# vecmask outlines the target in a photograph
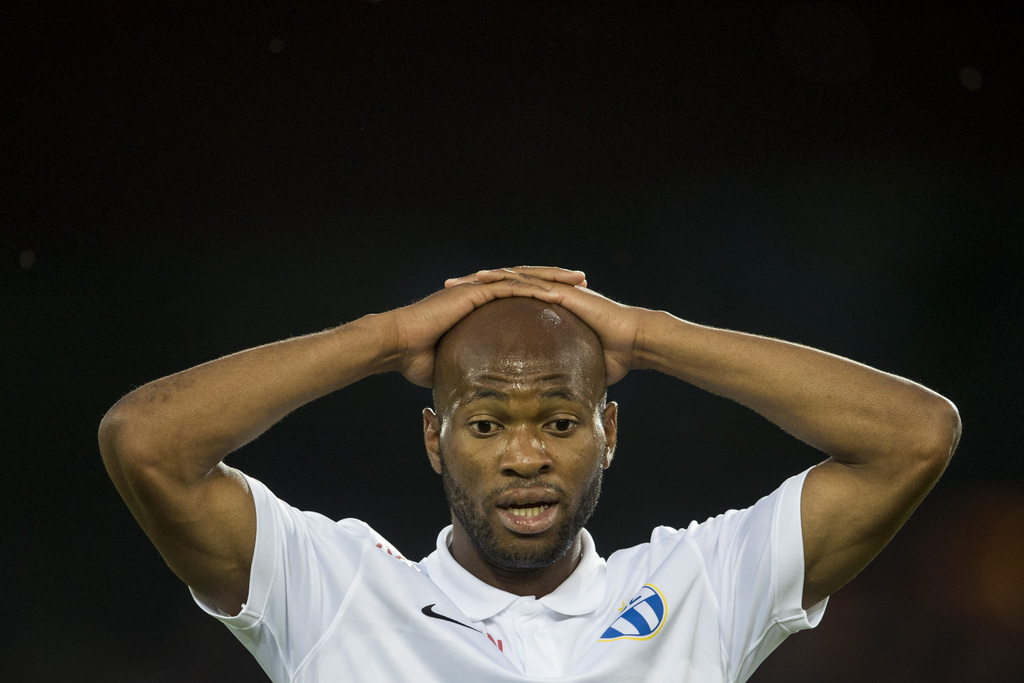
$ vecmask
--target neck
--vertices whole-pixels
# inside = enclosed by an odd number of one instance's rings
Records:
[[[456,523],[453,529],[452,541],[449,547],[453,557],[461,566],[483,582],[501,590],[520,596],[530,595],[540,598],[551,593],[567,579],[582,559],[582,543],[581,534],[577,536],[566,553],[552,564],[542,568],[518,570],[501,567],[484,558],[472,544]]]

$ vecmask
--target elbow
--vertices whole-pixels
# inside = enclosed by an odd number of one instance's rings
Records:
[[[121,399],[105,414],[100,423],[97,435],[100,453],[106,468],[116,483],[136,472],[146,468],[148,462],[154,458],[156,451],[152,435],[148,433],[145,416],[134,406],[131,394]]]
[[[958,409],[950,400],[944,399],[946,406],[946,416],[948,427],[948,432],[949,438],[947,443],[948,447],[948,453],[947,460],[951,458],[959,443],[962,431],[962,423]]]
[[[921,428],[917,451],[919,463],[937,480],[949,463],[959,442],[962,430],[962,424],[958,410],[952,402],[936,394],[919,423]]]
[[[170,416],[144,394],[131,393],[122,398],[103,416],[98,429],[99,450],[104,464],[116,487],[125,495],[125,490],[156,485],[191,486],[203,481],[227,452],[222,441],[210,439],[201,444],[187,437],[188,427]]]
[[[122,399],[109,410],[101,420],[98,431],[99,450],[105,467],[116,489],[138,517],[146,506],[144,502],[165,498],[169,490],[191,481],[187,476],[191,471],[166,452],[151,415],[140,407],[130,394]]]
[[[940,397],[940,405],[936,411],[937,415],[934,419],[936,437],[938,442],[935,446],[938,457],[948,463],[959,442],[962,431],[962,424],[958,409],[952,402],[947,399]]]
[[[131,410],[126,406],[127,396],[109,409],[100,422],[97,437],[101,456],[106,467],[112,475],[117,471],[122,471],[125,464],[134,459],[132,455],[145,449],[132,445],[138,439],[132,437],[134,426],[134,421],[131,416]]]
[[[133,465],[138,463],[138,458],[133,458],[131,454],[139,450],[130,446],[131,420],[123,406],[124,398],[105,413],[100,423],[98,431],[98,444],[103,463],[115,487],[130,507],[135,497],[132,493]]]

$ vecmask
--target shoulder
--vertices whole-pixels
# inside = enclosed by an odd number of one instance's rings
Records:
[[[354,518],[333,519],[319,512],[301,509],[281,499],[258,479],[245,475],[255,503],[257,522],[257,539],[254,557],[255,563],[318,565],[333,574],[332,568],[346,567],[351,571],[364,555],[374,556],[378,553],[400,558],[401,554],[365,521]]]
[[[685,548],[704,555],[718,553],[730,546],[750,540],[769,542],[778,542],[780,534],[797,533],[799,541],[801,492],[807,470],[787,479],[777,488],[748,507],[740,509],[731,509],[700,522],[694,520],[684,527],[659,526],[653,530],[648,543],[621,551],[625,557],[645,553],[655,557]]]

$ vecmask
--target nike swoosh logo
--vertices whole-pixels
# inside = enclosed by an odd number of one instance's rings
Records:
[[[437,603],[433,603],[422,608],[421,612],[425,615],[429,617],[453,623],[478,632],[484,633],[478,629],[444,615],[437,613],[433,609]]]

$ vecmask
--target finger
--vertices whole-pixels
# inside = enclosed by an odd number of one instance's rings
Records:
[[[487,282],[516,277],[525,277],[577,286],[586,286],[586,276],[582,271],[565,269],[556,267],[540,266],[518,266],[518,267],[487,270],[480,271],[473,276],[481,282]]]
[[[479,280],[476,279],[476,274],[457,278],[448,278],[444,283],[444,287],[447,288],[453,287],[462,284],[480,284]]]
[[[480,282],[465,282],[452,287],[466,288],[466,293],[473,298],[475,308],[479,307],[492,300],[500,298],[521,297],[535,298],[550,303],[558,303],[562,296],[551,288],[560,286],[542,281],[531,282],[519,277],[500,279],[490,283]]]
[[[544,266],[520,266],[502,270],[510,270],[521,275],[572,285],[585,285],[586,281],[586,277],[584,272],[579,270],[571,270],[558,267]]]
[[[504,279],[512,279],[522,277],[527,277],[583,287],[587,286],[586,276],[582,271],[546,266],[519,266],[511,268],[487,269],[462,277],[450,278],[445,281],[445,287],[450,287],[460,284],[470,283],[493,282]]]
[[[455,278],[450,278],[445,281],[445,288],[463,284],[477,284],[494,282],[505,279],[518,279],[522,277],[510,268],[504,268],[502,269],[481,270],[466,276]]]
[[[444,286],[447,288],[462,284],[481,284],[481,280],[478,277],[480,273],[490,272],[482,270],[465,276],[449,278],[445,280]],[[502,278],[491,278],[492,281]],[[508,272],[511,273],[510,269]]]

